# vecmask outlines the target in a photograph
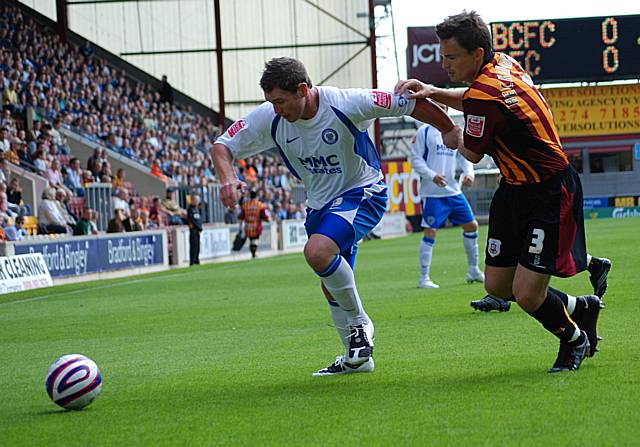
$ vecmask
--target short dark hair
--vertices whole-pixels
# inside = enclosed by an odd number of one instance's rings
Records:
[[[485,63],[489,61],[493,56],[491,36],[487,25],[479,15],[474,11],[467,12],[466,10],[459,14],[450,16],[436,26],[436,33],[440,40],[445,39],[455,38],[460,45],[470,53],[479,47],[485,50]]]
[[[271,92],[275,87],[292,93],[296,92],[299,84],[304,82],[311,88],[312,84],[305,67],[301,61],[293,58],[283,57],[274,58],[266,62],[264,71],[260,80],[260,85],[264,92]]]

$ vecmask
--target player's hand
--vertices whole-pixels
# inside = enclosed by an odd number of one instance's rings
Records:
[[[239,200],[243,192],[246,188],[246,183],[239,181],[237,178],[236,180],[223,184],[220,191],[220,197],[224,205],[229,208],[235,207]]]
[[[458,148],[462,142],[462,129],[458,126],[454,126],[451,130],[445,133],[442,133],[443,143],[448,147],[454,149]]]
[[[426,84],[416,79],[411,79],[407,80],[400,80],[394,88],[394,92],[399,95],[404,95],[410,99],[424,99],[428,98],[435,93],[435,87],[429,84]]]
[[[473,185],[474,181],[474,177],[466,175],[464,175],[462,181],[462,185],[466,187],[470,187]]]
[[[445,176],[438,174],[433,178],[434,185],[435,184],[440,187],[444,187],[447,186],[447,182]]]

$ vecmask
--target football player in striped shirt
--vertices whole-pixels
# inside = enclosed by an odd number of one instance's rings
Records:
[[[597,295],[575,297],[548,286],[551,276],[568,277],[587,269],[587,260],[582,205],[582,189],[579,176],[569,163],[564,151],[548,104],[529,76],[515,60],[506,54],[493,52],[489,29],[476,12],[465,12],[449,17],[436,27],[444,68],[452,80],[470,85],[466,91],[440,89],[417,80],[401,81],[396,85],[396,94],[410,93],[409,98],[419,99],[430,98],[464,112],[465,126],[458,149],[470,162],[478,163],[486,153],[492,157],[500,170],[502,179],[492,201],[486,250],[485,287],[489,295],[506,300],[514,296],[517,304],[560,340],[560,349],[550,372],[577,370],[584,358],[595,354],[598,340],[596,328],[601,302]]]

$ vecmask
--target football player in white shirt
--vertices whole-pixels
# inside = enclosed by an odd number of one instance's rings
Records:
[[[236,122],[215,142],[212,152],[217,179],[222,185],[220,194],[223,204],[228,207],[234,207],[245,185],[239,181],[233,166],[233,160],[245,158],[275,146],[289,170],[306,185],[308,211],[305,225],[309,238],[304,250],[305,260],[321,279],[321,287],[329,303],[333,319],[347,351],[333,363],[313,374],[319,376],[373,371],[374,328],[358,294],[353,271],[359,240],[378,224],[387,206],[387,194],[380,166],[380,157],[367,131],[374,119],[380,117],[410,115],[421,121],[430,123],[443,132],[444,141],[455,147],[461,131],[442,110],[429,101],[416,101],[384,91],[361,89],[341,89],[330,87],[314,87],[303,64],[299,60],[283,57],[267,61],[260,83],[267,101]]]
[[[420,248],[421,277],[418,286],[420,288],[439,288],[430,278],[430,268],[437,230],[445,226],[448,219],[455,225],[460,225],[463,230],[463,242],[467,256],[468,264],[467,282],[484,282],[484,273],[479,269],[478,225],[467,199],[461,191],[461,185],[472,186],[474,179],[474,172],[472,163],[466,159],[455,149],[451,149],[444,144],[440,132],[430,125],[423,125],[418,130],[414,138],[411,149],[411,160],[413,169],[421,178],[420,194],[422,199],[422,225],[424,233]],[[459,181],[455,177],[458,163],[462,170]]]

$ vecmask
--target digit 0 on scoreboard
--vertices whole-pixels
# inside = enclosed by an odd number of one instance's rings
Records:
[[[560,19],[550,19],[491,23],[491,27],[494,50],[510,54],[530,73],[536,83],[590,81],[596,81],[640,78],[640,15],[623,15],[618,16]]]

